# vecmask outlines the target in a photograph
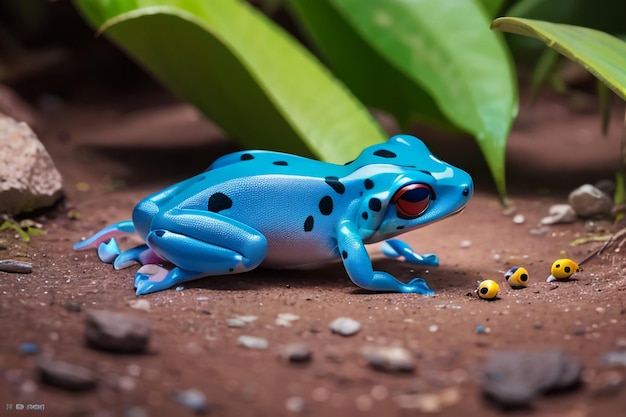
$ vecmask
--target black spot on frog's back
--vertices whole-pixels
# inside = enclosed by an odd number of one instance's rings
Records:
[[[223,193],[217,192],[209,197],[208,204],[208,211],[213,212],[218,212],[222,210],[228,209],[232,207],[233,203],[231,199]]]
[[[344,194],[345,190],[345,188],[344,184],[340,181],[338,177],[332,176],[326,176],[325,179],[326,184],[330,186],[333,190],[339,194]]]
[[[377,156],[384,158],[395,158],[398,156],[393,152],[388,150],[382,149],[381,149],[374,152],[374,155]]]

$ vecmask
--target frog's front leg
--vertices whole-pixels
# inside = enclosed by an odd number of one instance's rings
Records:
[[[146,238],[147,245],[159,256],[175,265],[173,269],[168,271],[154,265],[146,265],[139,269],[135,277],[135,285],[138,295],[162,290],[182,282],[213,275],[221,275],[247,271],[256,267],[264,260],[267,250],[267,242],[265,237],[258,231],[240,222],[231,219],[218,213],[192,209],[173,209],[154,218],[151,229]]]
[[[351,280],[357,285],[365,289],[376,291],[411,292],[427,295],[434,294],[434,291],[430,289],[424,280],[420,278],[415,278],[406,284],[398,280],[390,274],[380,271],[374,271],[368,254],[364,244],[358,233],[356,227],[351,223],[346,221],[339,225],[337,234],[338,248],[343,260],[344,266]]]
[[[415,252],[409,245],[402,241],[397,239],[391,239],[384,242],[382,249],[383,254],[390,257],[395,258],[403,257],[406,262],[422,265],[431,266],[439,266],[439,262],[438,257],[434,254],[427,254],[421,255]]]

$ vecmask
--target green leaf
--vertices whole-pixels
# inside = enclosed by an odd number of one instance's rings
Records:
[[[291,0],[289,3],[325,58],[351,89],[368,105],[389,111],[403,123],[414,120],[440,125],[447,122],[475,137],[486,159],[501,195],[505,195],[504,156],[507,136],[517,111],[517,87],[511,61],[501,37],[495,36],[488,29],[489,21],[481,4],[474,0],[463,1],[449,0],[430,1],[426,0],[388,0],[381,2],[354,0]]]
[[[503,4],[504,4],[504,0],[479,0],[479,2],[482,6],[486,13],[489,18],[494,18],[502,8]]]
[[[327,161],[342,162],[353,159],[362,148],[386,140],[385,135],[367,111],[340,82],[305,49],[281,29],[246,3],[239,0],[75,0],[76,5],[92,24],[151,72],[154,76],[178,95],[192,104],[247,146],[281,150],[301,154],[313,154]]]
[[[504,17],[494,20],[491,25],[492,29],[519,34],[539,39],[558,52],[581,65],[603,82],[621,98],[626,101],[626,43],[615,37],[603,32],[583,27],[560,24],[528,19]]]

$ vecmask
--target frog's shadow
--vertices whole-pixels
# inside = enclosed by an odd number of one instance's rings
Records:
[[[249,272],[227,276],[211,276],[181,284],[186,289],[205,289],[217,291],[244,291],[259,290],[264,288],[309,289],[321,288],[328,289],[352,289],[352,294],[371,294],[375,292],[359,288],[351,282],[340,261],[305,269],[273,269],[261,267]],[[470,288],[475,287],[475,278],[469,278],[466,272],[460,270],[454,266],[432,267],[417,266],[392,259],[380,259],[374,261],[374,269],[390,273],[403,282],[407,282],[416,277],[424,278],[430,287],[436,292],[446,289],[458,290],[464,293]]]

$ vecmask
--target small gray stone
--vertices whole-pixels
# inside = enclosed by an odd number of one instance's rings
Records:
[[[561,350],[555,349],[535,352],[515,351],[492,351],[484,368],[483,392],[485,396],[505,408],[530,407],[537,395],[573,387],[579,384],[583,368],[582,363],[576,358]]]
[[[611,198],[606,194],[594,186],[589,184],[585,184],[574,190],[570,194],[568,199],[570,204],[578,216],[586,218],[599,218],[611,216],[611,212],[613,205]]]
[[[283,355],[286,359],[293,363],[301,363],[310,362],[312,355],[312,353],[308,345],[301,343],[294,343],[286,346],[284,350]]]
[[[340,317],[330,322],[329,326],[332,332],[339,334],[343,336],[350,336],[356,334],[361,328],[361,324],[357,321],[347,317]]]
[[[412,372],[416,366],[414,357],[408,350],[401,347],[386,347],[366,346],[361,349],[361,353],[365,358],[371,367],[378,370],[389,372]]]
[[[31,263],[13,260],[0,260],[0,271],[4,272],[28,274],[32,272],[33,267]]]
[[[62,178],[55,166],[49,154],[33,132],[26,124],[0,114],[0,167],[0,212],[7,212],[11,214],[17,214],[49,206],[56,202],[62,196]]]
[[[260,350],[267,349],[269,346],[269,342],[264,338],[242,335],[238,339],[238,345],[251,349],[255,349]]]
[[[141,317],[125,313],[100,310],[92,310],[87,314],[86,329],[85,333],[87,342],[93,347],[116,352],[131,353],[139,353],[145,351],[148,345],[151,333],[151,327],[149,321]]]
[[[602,357],[602,363],[609,366],[626,366],[626,351],[614,351],[605,353]]]
[[[201,391],[193,389],[177,392],[175,398],[178,403],[188,408],[197,414],[201,414],[207,411],[208,407],[206,397]]]
[[[97,381],[92,371],[86,368],[65,362],[44,358],[40,358],[37,362],[37,367],[39,371],[42,382],[54,386],[71,391],[83,391],[95,388]]]
[[[543,225],[555,224],[570,223],[576,221],[577,217],[576,213],[570,204],[558,204],[552,205],[549,209],[549,215],[541,219],[540,223]]]

